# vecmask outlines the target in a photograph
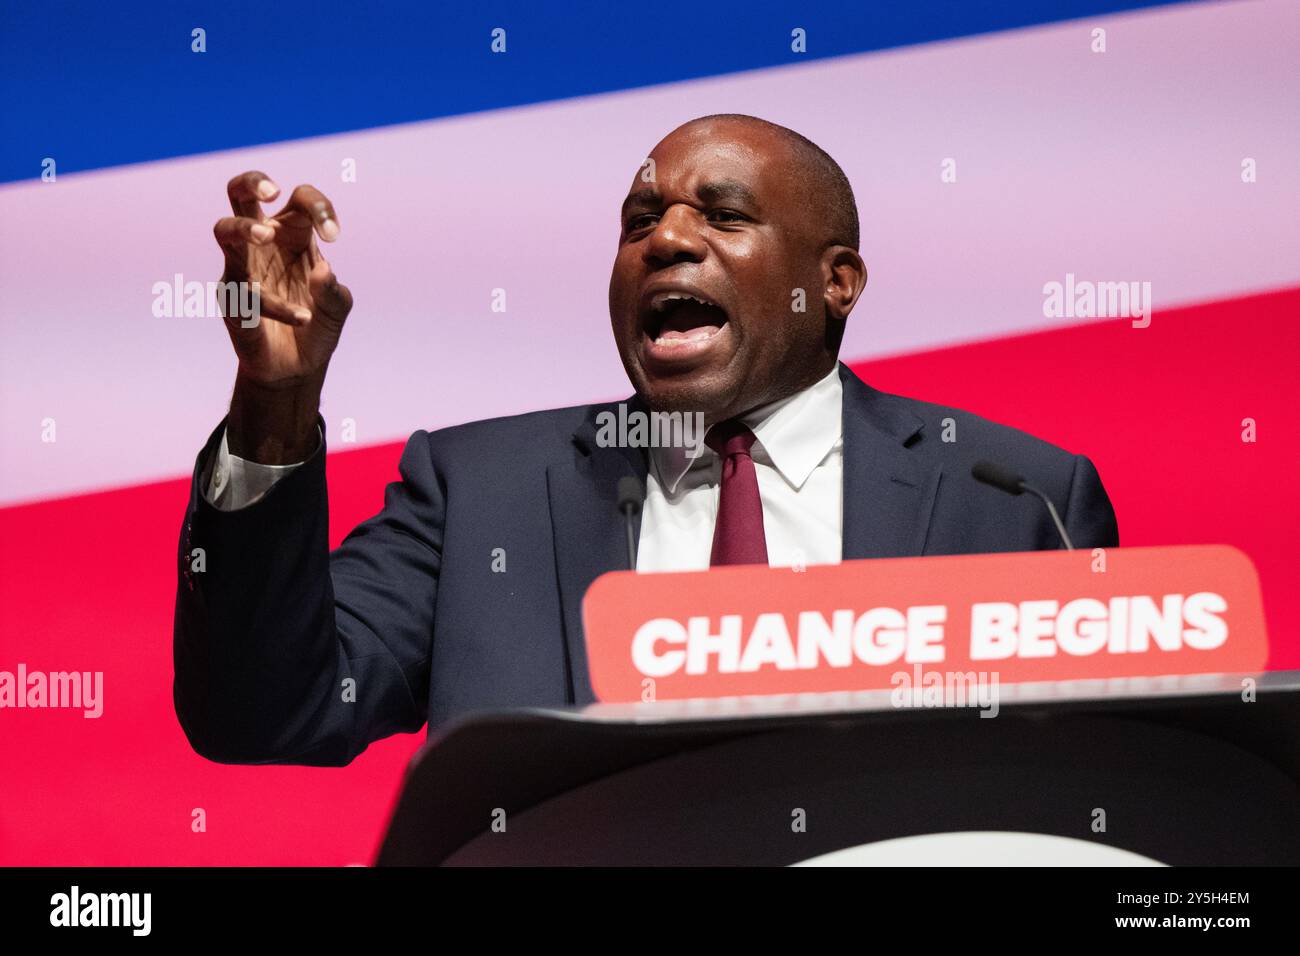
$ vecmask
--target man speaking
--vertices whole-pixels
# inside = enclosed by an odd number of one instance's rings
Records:
[[[637,570],[690,570],[731,563],[818,564],[844,559],[1057,548],[1060,535],[1044,507],[975,482],[971,466],[985,459],[1024,475],[1054,503],[1076,547],[1117,546],[1116,516],[1090,460],[964,412],[877,392],[836,361],[845,325],[866,281],[853,191],[836,161],[798,133],[750,116],[697,118],[669,134],[652,152],[654,177],[637,174],[625,201],[609,290],[610,324],[634,393],[625,403],[557,409],[412,434],[381,510],[329,552],[324,426],[318,410],[325,374],[353,301],[316,246],[340,238],[339,219],[327,196],[301,185],[274,216],[261,210],[281,192],[262,172],[244,173],[228,184],[233,214],[214,227],[225,256],[225,282],[259,282],[261,321],[225,320],[239,363],[230,410],[198,456],[180,543],[174,641],[176,713],[194,749],[212,760],[237,763],[346,764],[375,740],[471,709],[584,704],[593,701],[580,622],[582,594],[599,574],[628,566],[620,487],[644,497],[634,528]],[[602,440],[598,424],[621,404],[630,411],[691,415],[706,429],[703,449]],[[204,570],[193,571],[193,550],[204,549]]]

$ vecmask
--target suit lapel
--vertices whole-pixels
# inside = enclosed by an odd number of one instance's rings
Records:
[[[844,559],[913,556],[923,554],[942,470],[939,465],[928,466],[918,463],[908,448],[918,440],[925,423],[900,402],[869,387],[841,362],[839,368],[843,389],[843,496],[842,555]]]
[[[581,705],[593,702],[581,618],[582,597],[593,580],[604,572],[627,569],[627,550],[623,516],[618,509],[618,484],[621,477],[634,476],[641,482],[643,497],[647,473],[647,458],[643,448],[602,447],[597,442],[597,416],[604,412],[618,413],[617,403],[591,407],[582,425],[574,432],[568,457],[547,467],[547,481],[554,549],[563,618],[565,651],[569,675],[568,694],[571,702]],[[637,398],[626,400],[628,411],[644,410]],[[640,511],[635,517],[635,535],[639,541]]]
[[[923,554],[942,468],[917,463],[907,449],[919,438],[925,422],[900,403],[868,386],[841,363],[839,370],[843,388],[843,559],[910,556]],[[547,485],[562,613],[570,701],[580,706],[593,702],[581,618],[581,600],[594,579],[607,571],[627,569],[624,520],[617,507],[618,482],[623,476],[636,476],[644,492],[648,462],[644,449],[597,444],[597,416],[606,411],[617,415],[618,403],[592,406],[573,436],[568,455],[547,467]],[[628,412],[646,410],[635,396],[627,400]],[[634,531],[639,541],[641,517],[638,511]]]

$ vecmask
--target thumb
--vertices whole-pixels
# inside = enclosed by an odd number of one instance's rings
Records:
[[[339,282],[323,256],[318,257],[309,275],[309,290],[315,311],[336,323],[340,324],[345,320],[353,305],[353,300],[350,290]]]

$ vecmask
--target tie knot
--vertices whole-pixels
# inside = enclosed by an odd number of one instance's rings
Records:
[[[748,455],[756,437],[750,429],[738,420],[733,419],[718,423],[711,428],[705,438],[705,444],[712,450],[724,459],[739,454]]]

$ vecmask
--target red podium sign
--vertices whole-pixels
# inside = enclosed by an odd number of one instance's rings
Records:
[[[1184,546],[846,561],[802,570],[751,566],[682,573],[611,572],[594,581],[584,598],[583,617],[592,686],[600,702],[619,702],[882,689],[890,687],[899,673],[988,672],[1004,683],[1261,671],[1267,660],[1267,641],[1257,572],[1247,555],[1229,546]]]

